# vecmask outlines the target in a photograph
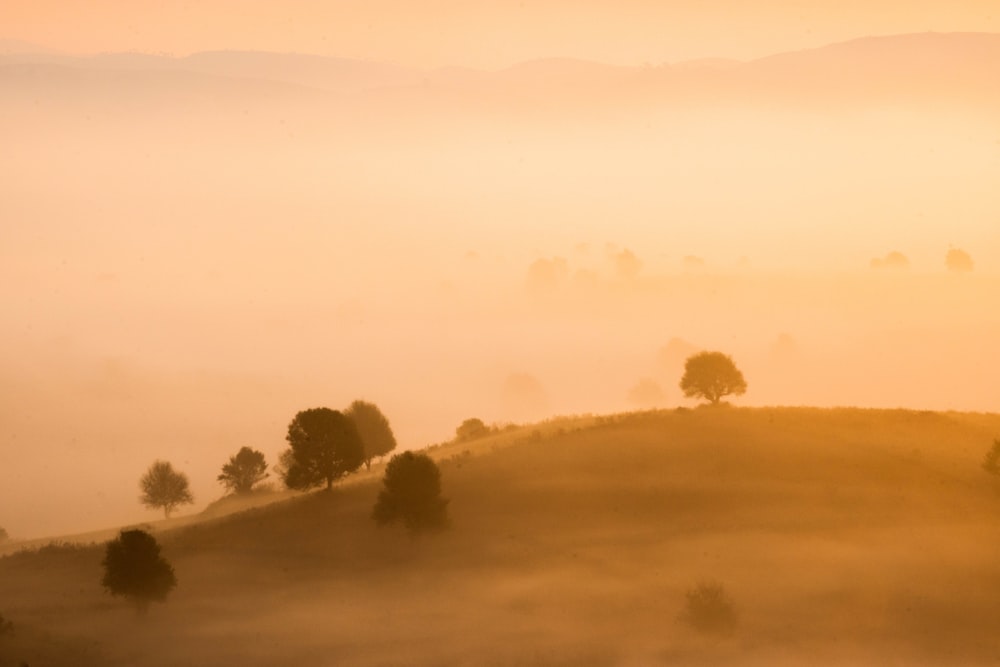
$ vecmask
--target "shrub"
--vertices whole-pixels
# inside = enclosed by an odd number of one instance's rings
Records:
[[[103,561],[104,571],[102,585],[111,595],[125,597],[134,603],[139,614],[144,614],[151,601],[163,602],[169,593],[176,585],[176,578],[172,567],[161,554],[159,545],[153,536],[143,530],[123,530],[117,538],[107,543],[105,557]]]
[[[468,441],[484,437],[490,434],[490,430],[482,420],[478,418],[470,418],[463,421],[456,429],[456,440],[460,442]]]
[[[687,590],[685,605],[680,617],[683,622],[702,634],[729,635],[734,632],[737,622],[737,613],[723,586],[717,582],[708,581],[699,583],[694,588]]]
[[[983,469],[987,472],[993,475],[1000,475],[1000,438],[993,441],[993,445],[986,455],[982,464]]]
[[[441,497],[440,471],[435,462],[428,456],[407,451],[392,458],[386,466],[383,484],[371,517],[380,525],[401,521],[412,536],[422,532],[445,528],[448,524],[447,513],[448,500]]]

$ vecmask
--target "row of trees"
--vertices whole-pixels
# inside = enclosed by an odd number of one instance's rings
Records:
[[[328,489],[339,478],[358,469],[363,463],[369,470],[373,460],[394,450],[397,444],[388,420],[375,404],[357,399],[343,412],[326,408],[317,408],[299,412],[289,425],[286,439],[290,448],[281,454],[278,470],[284,484],[291,489],[307,489],[325,484]],[[187,476],[166,461],[156,460],[140,479],[141,503],[149,507],[163,510],[166,518],[180,505],[194,503]],[[264,453],[244,446],[224,464],[217,479],[231,494],[251,494],[258,485],[269,477]]]
[[[383,483],[370,517],[380,526],[401,523],[412,536],[445,528],[448,524],[447,508],[448,500],[442,497],[440,471],[436,463],[428,455],[408,451],[393,457],[386,467]],[[104,572],[101,583],[110,595],[125,598],[135,605],[138,614],[145,614],[151,602],[163,602],[178,583],[172,565],[162,556],[160,546],[154,537],[143,529],[122,530],[117,538],[107,543],[102,563]],[[257,467],[261,460],[247,456],[247,463]],[[299,413],[293,423],[312,423],[307,419],[298,419],[304,413]],[[0,631],[3,620],[0,616]]]
[[[289,448],[280,455],[278,470],[286,488],[303,490],[323,486],[330,489],[335,481],[365,465],[369,470],[373,459],[393,451],[397,444],[388,419],[375,404],[357,399],[343,412],[324,407],[298,412],[289,425],[286,437]],[[715,405],[727,395],[743,395],[747,387],[745,379],[730,357],[720,352],[706,351],[688,357],[680,384],[685,396],[703,398]],[[173,469],[169,462],[156,460],[140,481],[142,503],[151,508],[162,508],[167,518],[178,506],[194,502],[186,475]],[[217,480],[233,494],[247,494],[269,477],[264,454],[244,446],[222,468]],[[480,419],[468,419],[457,428],[457,440],[470,440],[487,435],[491,431]]]

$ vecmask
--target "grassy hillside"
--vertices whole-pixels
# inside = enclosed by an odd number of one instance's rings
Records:
[[[379,487],[374,478],[157,534],[180,582],[169,601],[139,619],[128,606],[104,594],[99,586],[101,546],[52,549],[0,559],[0,613],[15,623],[15,633],[0,637],[0,664],[141,665],[406,664],[455,665],[840,664],[996,664],[1000,657],[1000,483],[982,472],[979,461],[1000,431],[1000,416],[900,411],[720,408],[561,420],[479,441],[436,447],[453,526],[444,534],[413,540],[397,529],[377,529],[368,517]],[[739,610],[739,626],[731,638],[702,637],[678,621],[687,589],[704,578],[722,582]]]

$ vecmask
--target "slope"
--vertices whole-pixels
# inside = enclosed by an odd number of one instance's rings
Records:
[[[201,664],[583,664],[711,664],[738,659],[741,664],[883,664],[890,658],[905,664],[989,664],[1000,652],[992,621],[1000,615],[999,488],[978,467],[983,453],[1000,429],[1000,416],[900,411],[786,409],[703,409],[561,420],[471,443],[455,443],[433,449],[440,461],[453,524],[449,532],[413,541],[397,530],[377,530],[368,518],[378,485],[360,482],[159,535],[181,583],[171,599],[142,620],[98,588],[100,548],[55,550],[0,559],[0,613],[16,622],[20,634],[0,645],[0,659],[53,662],[72,653],[75,663],[152,665]],[[697,636],[677,621],[686,590],[702,578],[720,580],[735,600],[742,618],[735,637],[716,640]]]

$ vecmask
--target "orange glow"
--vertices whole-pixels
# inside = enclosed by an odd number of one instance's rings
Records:
[[[7,0],[0,8],[0,38],[16,39],[74,53],[121,51],[161,52],[181,55],[202,50],[239,49],[308,53],[396,62],[416,66],[459,65],[500,68],[531,57],[568,56],[624,64],[659,63],[706,57],[755,58],[779,51],[806,48],[865,35],[936,31],[1000,31],[1000,13],[994,0],[965,0],[961,2],[894,0],[881,2],[809,0],[804,2],[723,0],[692,2],[637,0],[565,0],[464,2],[460,0],[375,0],[359,3],[294,0],[278,3],[267,0],[210,0],[203,2],[132,0]]]
[[[63,480],[47,502],[0,523],[23,536],[134,520],[136,479],[156,458],[188,469],[199,509],[219,492],[216,467],[245,445],[276,458],[288,420],[300,409],[369,400],[385,411],[404,450],[449,438],[463,418],[525,422],[562,414],[684,404],[678,385],[683,359],[661,360],[674,338],[685,350],[718,349],[734,356],[748,379],[743,405],[843,405],[996,411],[1000,288],[999,35],[984,32],[864,38],[874,33],[1000,29],[990,2],[953,4],[782,3],[489,3],[169,2],[14,2],[0,7],[1,36],[68,52],[140,51],[93,57],[22,53],[31,48],[4,41],[0,61],[0,437],[20,452],[18,476],[0,483],[0,507],[12,507],[46,479]],[[269,50],[395,61],[399,66],[262,53]],[[701,61],[675,67],[641,65],[709,56],[747,58],[773,54],[755,62]],[[259,51],[170,58],[147,55],[236,48]],[[970,255],[962,271],[949,270],[944,259],[953,247]],[[444,64],[506,69],[419,69]],[[81,460],[92,476],[76,484]]]

